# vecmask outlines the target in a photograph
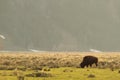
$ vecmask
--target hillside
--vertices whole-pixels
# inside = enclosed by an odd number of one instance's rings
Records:
[[[100,1],[92,0],[74,0],[76,1],[70,0],[0,0],[0,34],[5,36],[6,37],[5,41],[0,39],[1,48],[2,50],[13,51],[27,51],[31,49],[39,50],[52,51],[88,51],[91,49],[95,49],[103,51],[120,51],[120,47],[119,43],[120,39],[119,34],[120,36],[120,13],[120,8],[119,10],[120,4],[119,6],[120,1],[118,0],[98,0]]]

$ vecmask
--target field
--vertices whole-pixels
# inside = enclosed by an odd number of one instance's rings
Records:
[[[99,53],[81,52],[43,52],[39,53],[23,52],[1,52],[0,55],[0,80],[119,80],[120,78],[120,53],[116,52]],[[79,64],[80,64],[84,56],[86,56],[87,55],[92,55],[98,57],[99,61],[98,66],[97,68],[94,64],[92,68],[80,68]]]

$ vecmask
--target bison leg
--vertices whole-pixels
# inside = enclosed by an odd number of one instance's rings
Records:
[[[92,64],[90,64],[90,67],[92,67]]]
[[[99,66],[97,65],[99,64],[95,63],[96,66]]]
[[[88,65],[85,66],[88,67]]]

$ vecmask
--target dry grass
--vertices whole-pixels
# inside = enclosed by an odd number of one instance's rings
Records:
[[[35,70],[42,70],[42,68],[47,66],[47,67],[51,68],[64,67],[79,67],[79,65],[81,62],[84,56],[88,55],[92,55],[98,57],[99,59],[99,68],[106,68],[110,67],[111,69],[114,68],[120,68],[120,54],[117,52],[100,53],[84,52],[43,52],[39,53],[25,52],[8,52],[10,53],[1,52],[0,55],[0,69],[3,70],[12,70],[16,68],[22,70],[30,69]]]
[[[112,77],[113,79],[111,80],[117,80],[116,77],[118,77],[120,72],[119,70],[120,68],[120,53],[116,52],[104,53],[100,53],[82,52],[43,52],[39,53],[23,52],[8,52],[10,53],[1,52],[0,55],[0,80],[5,80],[5,79],[12,80],[16,80],[16,79],[20,80],[24,80],[25,77],[25,80],[33,80],[32,76],[36,80],[38,76],[39,77],[44,77],[39,79],[41,80],[45,79],[46,80],[60,80],[64,79],[68,80],[70,77],[75,80],[79,80],[80,77],[81,79],[82,80],[87,80],[91,78],[93,79],[100,80],[108,80],[112,79],[107,77]],[[90,55],[98,57],[99,61],[99,63],[98,68],[84,68],[86,69],[77,68],[81,62],[84,56],[87,56],[85,55]],[[104,79],[100,76],[104,76]],[[93,67],[95,67],[94,64]],[[109,76],[106,75],[110,74],[109,75]],[[11,79],[10,78],[11,76]]]

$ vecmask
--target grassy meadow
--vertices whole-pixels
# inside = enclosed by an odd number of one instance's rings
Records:
[[[116,52],[99,53],[85,52],[42,52],[38,53],[26,52],[1,52],[0,55],[0,80],[119,80],[120,78],[120,53]],[[83,68],[85,69],[80,68],[79,64],[80,64],[84,56],[86,56],[87,55],[92,55],[98,57],[99,61],[98,66],[97,68],[94,64],[92,68]]]

